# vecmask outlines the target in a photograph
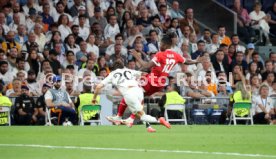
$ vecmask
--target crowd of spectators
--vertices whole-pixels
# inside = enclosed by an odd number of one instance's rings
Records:
[[[130,69],[140,70],[143,66],[129,53],[129,49],[135,49],[145,62],[151,60],[160,49],[160,40],[163,34],[173,32],[178,36],[172,39],[175,46],[171,49],[187,59],[196,59],[200,57],[205,57],[201,64],[193,65],[178,65],[173,68],[170,74],[171,78],[175,79],[175,83],[184,79],[186,85],[179,85],[180,95],[194,98],[209,97],[228,97],[235,92],[236,84],[242,81],[254,99],[259,99],[251,102],[256,105],[256,114],[265,112],[265,119],[271,119],[275,113],[275,103],[263,102],[261,88],[268,89],[266,97],[276,96],[276,84],[275,80],[276,66],[276,52],[267,52],[269,59],[263,59],[250,41],[252,29],[259,29],[266,39],[267,44],[270,45],[269,34],[269,29],[275,29],[276,2],[268,15],[260,11],[260,4],[256,3],[254,10],[249,14],[240,4],[239,0],[235,1],[234,9],[238,14],[238,21],[240,34],[226,35],[227,29],[222,23],[215,32],[205,29],[201,31],[199,25],[194,18],[194,8],[188,8],[181,13],[179,6],[180,1],[173,1],[170,8],[166,0],[126,0],[122,1],[108,0],[62,0],[58,1],[44,0],[11,0],[2,7],[0,14],[0,76],[3,92],[6,96],[15,98],[16,112],[19,116],[15,119],[17,124],[28,124],[41,123],[40,117],[45,115],[45,103],[43,95],[53,86],[49,82],[53,75],[67,75],[61,77],[69,79],[61,82],[61,87],[71,96],[77,96],[82,93],[84,80],[88,77],[95,79],[100,76],[101,80],[110,73],[113,61],[121,60]],[[25,98],[39,97],[43,98],[36,103],[32,100],[28,100],[29,103],[24,103]],[[240,38],[247,44],[241,43]],[[26,104],[32,105],[27,109]],[[266,110],[261,107],[270,108]],[[183,75],[179,78],[179,73]]]

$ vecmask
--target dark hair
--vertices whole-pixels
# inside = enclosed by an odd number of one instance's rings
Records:
[[[222,48],[227,47],[229,46],[223,43],[221,44],[220,44],[219,48]]]
[[[115,35],[115,41],[118,37],[122,37],[123,39],[123,35],[120,33],[119,33]]]
[[[66,56],[69,56],[67,55],[71,54],[75,55],[73,51],[69,50],[66,52]]]
[[[112,70],[120,69],[124,68],[124,66],[123,62],[119,61],[115,61],[112,66]]]
[[[60,26],[62,22],[62,18],[66,16],[67,20],[67,24],[66,25],[70,24],[69,23],[69,17],[65,14],[64,14],[60,15],[60,17],[58,19],[58,23]]]
[[[9,65],[8,64],[8,62],[6,61],[0,61],[0,67],[5,64]]]
[[[218,29],[222,28],[225,28],[225,26],[221,25],[220,26],[219,24]]]
[[[198,44],[203,43],[205,44],[206,43],[202,40],[200,40],[196,43]]]
[[[161,40],[161,42],[170,46],[172,45],[172,38],[177,37],[177,36],[174,32],[170,32],[164,35],[163,36]]]
[[[255,51],[252,53],[252,57],[256,55],[259,55],[259,53]]]
[[[151,33],[155,32],[158,36],[158,32],[155,30],[153,29],[149,31],[149,35],[151,35]]]

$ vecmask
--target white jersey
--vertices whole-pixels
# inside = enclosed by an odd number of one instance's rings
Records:
[[[139,71],[129,69],[125,68],[121,69],[116,69],[116,70],[111,72],[101,83],[104,85],[106,85],[110,83],[118,88],[121,93],[124,94],[129,87],[139,87],[137,79],[141,74],[141,72]]]

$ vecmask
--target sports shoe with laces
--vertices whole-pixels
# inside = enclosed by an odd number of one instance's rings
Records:
[[[157,131],[153,128],[151,127],[148,127],[147,130],[147,132],[152,133]]]
[[[125,125],[130,128],[133,126],[134,119],[130,118],[128,118],[124,120],[121,120],[121,123]]]
[[[111,122],[115,125],[120,125],[121,123],[122,117],[118,116],[107,116],[106,119]]]
[[[168,128],[169,130],[171,127],[170,123],[167,122],[164,117],[160,117],[159,120],[160,124],[161,124]]]

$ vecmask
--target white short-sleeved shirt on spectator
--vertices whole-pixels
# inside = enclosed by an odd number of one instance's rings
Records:
[[[88,43],[87,46],[87,52],[93,52],[96,56],[98,59],[99,55],[99,50],[98,46],[94,45],[92,47],[92,45]]]
[[[63,41],[64,41],[64,40],[68,35],[72,33],[70,27],[62,25],[61,24],[58,28],[58,30],[61,34],[61,37]]]
[[[236,47],[236,51],[240,51],[244,53],[245,53],[246,48],[245,47],[241,45],[237,45]]]
[[[112,44],[108,46],[106,50],[106,54],[110,56],[114,54],[115,53],[114,46],[115,48],[115,44]],[[121,54],[125,56],[127,56],[127,48],[124,46],[122,46],[121,50]]]
[[[2,79],[5,84],[7,84],[13,81],[13,80],[15,76],[15,74],[13,72],[9,71],[7,72],[4,74],[3,75],[0,71],[0,79]]]
[[[270,108],[273,108],[273,103],[272,98],[268,97],[265,99],[261,98],[260,94],[259,96],[256,97],[254,101],[256,103],[252,103],[254,104],[255,113],[259,113],[263,112],[259,106],[260,104],[264,106],[267,112],[268,112],[272,109]]]
[[[79,27],[79,36],[84,40],[86,40],[90,33],[90,31],[89,27],[83,26],[85,27]]]
[[[45,100],[52,100],[53,98],[53,96],[50,90],[49,90],[45,93],[44,98],[45,96]],[[67,94],[69,103],[67,104],[72,103],[72,101],[69,94],[66,92]],[[60,89],[61,89],[61,88],[60,87]]]
[[[108,23],[104,30],[104,35],[106,39],[110,38],[114,43],[115,41],[115,36],[119,33],[120,33],[119,25],[117,24],[116,24],[113,26],[112,26],[109,24]]]

